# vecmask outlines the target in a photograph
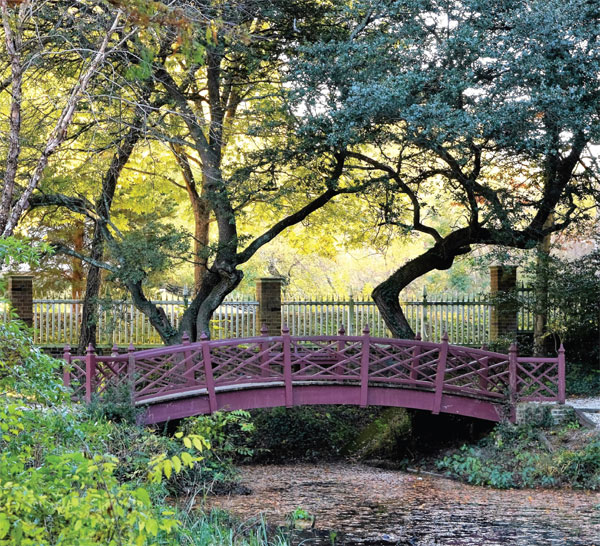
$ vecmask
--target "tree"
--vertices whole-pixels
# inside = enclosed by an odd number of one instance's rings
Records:
[[[83,259],[93,266],[104,268],[129,291],[135,305],[145,313],[166,343],[178,342],[184,330],[197,339],[202,332],[209,332],[209,321],[214,310],[239,283],[243,275],[241,267],[262,247],[289,227],[300,223],[310,214],[338,195],[359,192],[363,186],[342,175],[345,156],[343,149],[327,148],[283,169],[261,171],[242,149],[246,140],[253,139],[251,146],[281,147],[283,139],[294,139],[293,127],[281,121],[287,115],[279,97],[285,94],[282,78],[286,58],[297,46],[299,29],[307,41],[323,34],[323,28],[312,23],[326,21],[326,9],[319,3],[299,3],[231,0],[194,6],[183,1],[166,7],[172,14],[150,32],[141,31],[125,43],[125,64],[118,69],[143,85],[151,80],[153,89],[146,105],[153,115],[145,125],[146,136],[170,145],[182,169],[193,205],[201,201],[209,205],[216,231],[215,240],[208,246],[204,235],[200,235],[192,259],[206,270],[178,329],[171,324],[166,314],[147,297],[145,289],[152,273],[187,258],[181,237],[162,223],[154,221],[128,231],[116,229],[105,210],[81,199],[60,199],[75,211],[95,218],[108,250],[103,259],[68,248],[61,249],[64,253]],[[271,225],[257,233],[240,234],[240,223],[249,202],[256,199],[271,203],[274,213]],[[197,163],[199,184],[192,177],[191,158]],[[269,134],[273,124],[286,128],[282,134]],[[196,219],[205,222],[208,214],[205,209]],[[286,197],[289,208],[281,207],[281,195]],[[251,126],[257,121],[262,132]]]
[[[414,280],[431,271],[451,268],[456,257],[470,252],[475,245],[496,245],[522,249],[533,248],[550,233],[560,230],[584,217],[596,195],[594,162],[588,160],[588,146],[600,138],[599,102],[600,84],[600,19],[597,2],[579,0],[566,3],[555,0],[509,1],[467,0],[461,1],[405,0],[387,3],[357,2],[344,21],[346,36],[341,40],[326,40],[305,49],[305,57],[295,66],[296,104],[308,112],[303,131],[314,141],[348,149],[345,168],[362,169],[386,178],[371,195],[378,204],[379,221],[408,236],[419,232],[432,240],[426,251],[402,265],[373,291],[372,295],[393,335],[405,338],[414,335],[399,305],[399,293]],[[443,208],[436,207],[435,195],[446,201]]]
[[[8,75],[2,85],[4,92],[9,92],[9,113],[4,132],[7,143],[6,156],[0,204],[0,236],[5,237],[11,236],[27,207],[29,199],[38,186],[51,157],[66,139],[76,108],[85,95],[88,85],[108,56],[112,55],[122,39],[121,12],[117,11],[108,21],[108,30],[103,26],[87,37],[93,38],[96,34],[99,42],[91,49],[89,44],[76,39],[73,44],[69,38],[78,38],[78,14],[89,26],[92,17],[98,27],[98,13],[103,13],[104,2],[98,2],[97,6],[83,5],[79,2],[44,2],[41,6],[32,1],[12,2],[0,0],[3,29],[3,40],[9,64]],[[34,78],[40,76],[39,66],[40,60],[51,54],[67,63],[71,63],[74,55],[80,65],[73,76],[73,84],[66,94],[66,100],[55,95],[50,113],[47,105],[40,106],[53,120],[53,127],[43,141],[40,148],[25,158],[22,153],[22,143],[27,139],[23,131],[24,108],[31,108],[34,114],[40,101],[24,93],[24,83],[29,77],[28,72]],[[54,116],[52,110],[61,109],[58,117]],[[28,84],[32,90],[33,86],[28,80]],[[54,19],[54,24],[49,24]]]

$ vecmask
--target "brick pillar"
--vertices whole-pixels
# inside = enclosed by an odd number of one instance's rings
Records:
[[[516,340],[517,328],[518,302],[516,298],[517,276],[517,266],[490,266],[490,289],[493,305],[492,310],[490,328],[490,336],[492,341],[496,341],[503,338],[512,340]]]
[[[8,283],[8,296],[13,308],[18,316],[27,326],[32,327],[33,323],[33,276],[27,275],[10,275]]]
[[[256,295],[258,303],[258,325],[259,329],[265,324],[269,335],[280,335],[282,325],[281,298],[282,278],[270,277],[267,278],[260,278],[256,280]]]

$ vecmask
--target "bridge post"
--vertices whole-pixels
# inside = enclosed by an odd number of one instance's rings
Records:
[[[291,350],[291,340],[289,328],[285,324],[282,329],[283,352],[284,364],[284,369],[285,401],[286,408],[291,408],[293,404],[292,381],[292,373]]]
[[[96,357],[94,353],[94,348],[91,343],[88,345],[87,352],[85,358],[86,367],[85,390],[85,401],[89,403],[91,400],[93,388],[93,382],[96,370]]]
[[[561,343],[558,353],[558,401],[561,405],[565,403],[566,393],[566,373],[565,350],[563,344]]]
[[[63,357],[64,362],[63,369],[63,382],[64,386],[69,387],[70,385],[70,374],[71,352],[71,348],[69,344],[66,344],[64,348]]]
[[[368,404],[368,391],[369,369],[370,339],[370,332],[368,324],[363,329],[361,359],[361,379],[360,402],[360,407],[366,407]]]
[[[515,342],[510,345],[509,352],[509,394],[510,420],[514,423],[516,420],[517,389],[518,381],[517,375],[518,371],[518,361],[517,346]]]
[[[205,369],[206,386],[208,395],[209,405],[209,410],[211,414],[218,410],[215,391],[214,378],[211,359],[210,342],[205,332],[203,332],[201,336],[201,342],[203,358],[203,362]]]
[[[415,344],[412,354],[410,373],[410,379],[416,382],[418,375],[418,367],[420,363],[421,346],[419,344]],[[420,342],[421,340],[421,336],[418,332],[415,337],[415,341]]]
[[[436,373],[434,402],[432,412],[434,414],[439,414],[441,410],[441,406],[447,361],[448,351],[448,335],[445,331],[442,337],[438,360],[437,372]]]

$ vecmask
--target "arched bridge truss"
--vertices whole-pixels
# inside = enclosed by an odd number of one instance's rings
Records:
[[[441,343],[413,340],[371,337],[367,328],[361,336],[348,336],[341,330],[339,336],[294,337],[284,328],[281,335],[239,339],[208,340],[192,343],[184,336],[183,344],[136,351],[132,346],[123,355],[114,350],[111,356],[97,356],[90,345],[86,356],[74,356],[65,348],[64,382],[73,389],[74,395],[89,401],[94,393],[102,394],[110,385],[128,384],[136,405],[146,407],[144,422],[150,424],[226,409],[247,409],[315,404],[337,404],[394,406],[463,415],[493,421],[514,419],[516,403],[520,401],[554,401],[565,403],[565,357],[562,345],[556,358],[520,357],[514,344],[506,354],[448,344],[446,335]]]

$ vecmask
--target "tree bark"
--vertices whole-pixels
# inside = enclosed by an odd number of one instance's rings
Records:
[[[80,258],[71,257],[71,274],[70,278],[71,284],[71,296],[73,300],[78,299],[82,296],[85,283],[85,274],[83,264]],[[84,245],[85,229],[84,223],[81,221],[77,221],[73,234],[73,248],[78,253],[82,253]]]
[[[202,186],[198,188],[188,157],[183,147],[175,144],[171,146],[173,153],[181,169],[185,184],[192,208],[194,219],[194,284],[193,295],[197,294],[201,288],[203,280],[207,272],[208,262],[208,255],[210,216],[210,204],[204,195],[205,191],[205,176],[202,177]]]
[[[534,335],[534,355],[540,357],[546,356],[547,345],[546,341],[547,319],[549,303],[548,293],[549,279],[549,263],[551,240],[551,235],[547,234],[538,245],[537,250],[535,280],[535,312]],[[544,229],[551,227],[554,221],[554,215],[550,214],[544,225]]]
[[[103,178],[101,193],[96,203],[97,218],[94,227],[91,245],[90,258],[98,264],[104,260],[105,246],[104,232],[110,217],[110,212],[118,180],[123,169],[129,160],[134,149],[142,135],[142,129],[145,119],[142,114],[138,113],[129,131],[119,145],[117,150],[111,161],[110,166]],[[78,354],[83,354],[90,343],[95,346],[97,342],[97,328],[99,309],[99,298],[101,282],[101,269],[91,262],[88,269],[81,323],[81,328],[78,345]]]
[[[463,245],[452,249],[442,249],[442,245],[436,245],[420,256],[407,262],[373,290],[372,297],[393,337],[398,338],[411,339],[415,337],[415,333],[408,322],[399,302],[400,292],[416,279],[434,270],[444,270],[450,268],[456,256],[464,253]],[[464,240],[464,245],[468,245],[468,240]]]
[[[2,3],[1,8],[5,39],[6,50],[10,60],[12,85],[11,86],[11,99],[9,120],[8,148],[0,206],[0,233],[3,232],[9,220],[21,149],[20,145],[23,72],[21,57],[22,40],[20,27],[15,33],[11,27],[9,15],[6,3]],[[19,24],[22,23],[25,6],[22,5],[19,12]]]

